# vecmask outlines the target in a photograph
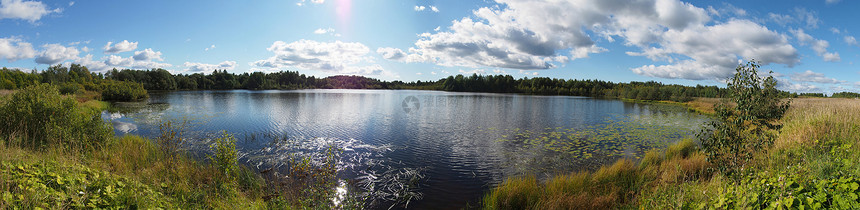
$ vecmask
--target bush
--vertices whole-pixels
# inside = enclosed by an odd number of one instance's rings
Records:
[[[699,134],[702,144],[703,150],[707,155],[710,162],[719,170],[727,174],[733,174],[736,170],[745,168],[756,152],[761,151],[773,144],[775,137],[773,130],[777,130],[781,127],[776,121],[782,117],[789,107],[789,102],[781,102],[779,92],[776,88],[776,80],[771,76],[763,79],[757,75],[758,64],[754,60],[744,65],[739,65],[734,76],[727,85],[730,92],[730,100],[734,105],[730,106],[725,102],[715,107],[715,114],[717,119],[709,123]]]
[[[63,83],[59,85],[58,86],[59,92],[62,94],[75,94],[82,91],[84,89],[82,85],[75,83]]]
[[[106,81],[102,83],[102,100],[111,101],[140,101],[148,98],[147,92],[141,84],[132,82],[120,81]]]
[[[208,157],[213,165],[222,173],[227,177],[231,176],[237,165],[237,160],[236,139],[230,134],[225,131],[222,131],[222,137],[216,138],[214,144],[210,146],[213,150],[213,155]]]
[[[86,149],[100,146],[113,136],[113,130],[111,126],[101,120],[99,113],[95,110],[80,107],[74,99],[61,95],[55,86],[48,84],[39,84],[21,90],[11,95],[0,107],[0,133],[5,137],[4,141],[9,145],[19,145],[23,147],[38,149],[43,149],[49,146],[60,146],[65,148]]]

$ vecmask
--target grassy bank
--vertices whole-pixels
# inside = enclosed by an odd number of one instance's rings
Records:
[[[772,147],[755,155],[754,159],[736,176],[728,177],[709,169],[709,165],[701,151],[690,141],[684,141],[663,151],[651,151],[638,163],[623,159],[610,166],[604,167],[594,172],[582,172],[560,175],[546,181],[538,181],[531,177],[519,177],[509,179],[486,194],[483,203],[484,209],[549,209],[586,208],[609,209],[614,208],[669,209],[692,208],[696,209],[775,208],[822,208],[855,209],[860,208],[860,155],[855,150],[860,144],[860,99],[846,99],[802,98],[793,100],[792,106],[781,121],[783,127]],[[692,103],[702,103],[701,107],[707,107],[708,100],[697,99]]]
[[[39,84],[19,90],[4,93],[0,98],[0,169],[0,209],[36,209],[40,208],[61,209],[95,208],[192,209],[281,209],[332,208],[356,204],[350,203],[333,206],[330,199],[333,191],[330,183],[295,185],[289,189],[281,188],[279,184],[266,179],[259,173],[236,163],[235,139],[226,133],[213,141],[210,159],[204,160],[193,159],[179,149],[182,141],[181,132],[182,128],[168,122],[162,124],[162,135],[156,139],[148,139],[136,136],[115,137],[111,125],[102,121],[98,114],[110,104],[95,99],[95,94],[61,94],[55,85]],[[332,171],[305,164],[302,171],[289,171],[316,180],[333,180],[328,177],[306,175],[311,172]],[[307,183],[307,179],[282,178],[282,181]]]
[[[622,98],[619,100],[630,102],[642,103],[663,104],[673,105],[680,106],[687,108],[691,112],[693,112],[705,115],[714,115],[714,105],[720,102],[721,98],[709,98],[697,97],[690,101],[686,102],[681,102],[662,100],[648,100],[628,99]]]

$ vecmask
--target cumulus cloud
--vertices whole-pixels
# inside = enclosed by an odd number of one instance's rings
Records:
[[[401,60],[406,57],[406,53],[401,50],[402,49],[384,47],[386,48],[379,48],[377,49],[377,53],[381,55],[383,58],[393,60]]]
[[[204,51],[208,51],[216,48],[216,47],[214,44],[212,45],[211,46],[204,49]]]
[[[135,51],[133,56],[134,60],[139,61],[150,61],[154,60],[163,61],[163,58],[161,58],[162,53],[160,51],[158,52],[154,51],[150,48],[148,48],[142,51]]]
[[[10,62],[13,62],[22,59],[27,59],[35,57],[37,53],[33,48],[31,44],[20,39],[12,37],[7,38],[0,38],[0,59],[5,59]]]
[[[26,20],[32,23],[36,22],[44,16],[53,13],[59,13],[62,9],[55,9],[51,10],[43,3],[39,1],[6,0],[0,0],[0,19],[19,19]]]
[[[829,46],[829,42],[825,40],[821,40],[813,38],[810,34],[805,33],[803,29],[790,29],[791,33],[793,33],[799,42],[801,46],[809,45],[814,51],[826,61],[831,62],[836,62],[841,61],[839,54],[834,52],[828,52],[827,49]]]
[[[482,66],[526,70],[548,69],[557,67],[559,63],[571,62],[607,50],[597,45],[590,35],[595,34],[611,42],[621,37],[625,45],[640,48],[640,52],[626,52],[633,56],[644,56],[656,61],[666,61],[669,65],[647,66],[632,69],[635,73],[656,77],[694,79],[723,79],[731,75],[739,60],[755,58],[765,64],[776,63],[792,66],[800,61],[797,50],[789,44],[786,36],[751,21],[732,19],[726,22],[711,23],[709,11],[677,0],[648,0],[629,2],[590,0],[586,2],[552,2],[517,0],[497,0],[506,7],[481,8],[473,12],[474,17],[468,17],[453,21],[450,30],[422,34],[414,47],[407,49],[405,58],[392,59],[407,62],[427,62],[445,66],[478,67]],[[728,4],[723,11],[711,8],[710,13],[729,14],[746,14]]]
[[[821,92],[822,90],[821,88],[815,85],[806,83],[794,83],[786,79],[781,78],[777,78],[777,88],[783,90],[791,92],[809,93],[812,92]]]
[[[225,61],[218,64],[194,63],[196,62],[186,62],[182,65],[186,67],[185,71],[193,73],[201,73],[211,72],[217,69],[220,70],[234,70],[237,65],[237,61]]]
[[[80,57],[74,61],[77,63],[87,67],[89,71],[96,72],[103,72],[111,69],[111,67],[107,65],[104,61],[97,61],[93,60],[93,56],[92,54],[88,54],[84,57]]]
[[[108,67],[125,68],[143,69],[164,68],[168,68],[174,65],[167,63],[156,62],[162,60],[160,57],[161,53],[152,51],[151,48],[143,51],[137,51],[134,56],[126,57],[115,55],[110,55],[103,58],[105,63]]]
[[[60,63],[67,60],[73,60],[78,58],[79,50],[74,47],[66,47],[62,45],[58,44],[47,44],[42,46],[44,49],[35,59],[34,61],[39,64],[45,64],[52,65]]]
[[[426,7],[424,6],[416,6],[418,5],[414,6],[414,10],[417,11],[422,11],[426,9]]]
[[[819,73],[811,71],[812,70],[808,70],[802,73],[796,73],[792,74],[791,79],[795,81],[804,82],[812,82],[819,83],[836,84],[843,83],[846,81],[841,81],[833,78],[825,77],[823,73]]]
[[[643,48],[643,52],[630,52],[629,55],[644,56],[656,61],[663,60],[668,61],[674,64],[657,66],[651,65],[634,68],[633,72],[642,75],[666,78],[676,78],[700,80],[708,79],[719,80],[724,79],[732,75],[733,71],[738,64],[738,59],[756,59],[765,64],[777,63],[792,66],[799,62],[799,57],[796,49],[788,43],[787,37],[750,21],[744,20],[732,20],[726,23],[709,26],[696,27],[684,30],[668,30],[662,37],[658,47]],[[677,61],[684,57],[688,57],[692,59]]]
[[[130,42],[127,40],[122,40],[124,41],[113,44],[113,42],[109,42],[103,47],[104,53],[113,54],[117,53],[128,52],[136,49],[138,45],[138,42]]]
[[[430,10],[434,12],[439,12],[438,8],[435,6],[429,6]]]
[[[299,40],[299,41],[288,43],[281,41],[274,42],[267,50],[275,54],[275,55],[266,59],[256,61],[251,63],[252,66],[278,69],[292,67],[313,70],[317,70],[330,73],[341,74],[379,75],[388,73],[378,64],[369,64],[373,62],[372,57],[368,56],[370,49],[361,43],[355,42],[343,42],[339,41],[331,42],[320,42],[309,40]]]

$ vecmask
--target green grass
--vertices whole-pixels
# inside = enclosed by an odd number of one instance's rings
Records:
[[[328,208],[328,196],[309,198],[300,196],[288,196],[279,194],[281,189],[271,186],[260,174],[245,167],[236,165],[234,158],[219,165],[198,161],[183,153],[177,154],[164,152],[155,140],[134,136],[115,137],[109,124],[102,121],[97,114],[109,104],[91,98],[81,103],[73,96],[60,94],[56,87],[47,84],[32,86],[0,97],[0,110],[3,126],[0,138],[0,209],[36,209],[41,208],[62,209],[97,208],[122,209],[261,209]],[[220,156],[235,155],[234,145],[224,144]],[[304,191],[321,191],[314,186],[304,185],[291,190]],[[316,167],[306,167],[308,171],[317,171]],[[225,164],[230,164],[229,170],[225,170]]]
[[[750,165],[745,166],[740,177],[730,178],[711,172],[709,163],[692,141],[682,141],[662,151],[653,150],[646,153],[635,168],[629,160],[621,160],[612,166],[604,167],[594,173],[582,172],[558,175],[545,181],[519,177],[511,178],[486,194],[482,202],[485,209],[700,209],[822,208],[860,209],[860,154],[856,151],[860,145],[860,99],[835,99],[807,98],[793,100],[792,106],[780,122],[784,125],[772,147],[757,154]]]

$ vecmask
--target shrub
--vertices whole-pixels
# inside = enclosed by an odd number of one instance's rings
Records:
[[[158,146],[162,153],[168,158],[169,162],[173,162],[179,156],[181,148],[185,141],[185,140],[182,136],[188,127],[188,123],[189,123],[187,119],[183,119],[180,123],[177,123],[172,120],[164,120],[159,123],[160,136],[156,140]]]
[[[732,174],[739,169],[743,169],[752,158],[755,153],[767,148],[773,143],[775,136],[773,130],[778,130],[781,126],[775,122],[780,119],[789,107],[789,102],[781,102],[779,92],[776,88],[776,81],[771,75],[763,79],[757,75],[758,64],[753,60],[745,65],[739,65],[734,76],[727,85],[729,90],[729,98],[735,105],[729,106],[726,102],[719,104],[715,107],[715,114],[717,119],[709,123],[698,135],[702,143],[703,150],[708,157],[708,161],[721,171],[727,174]]]
[[[5,137],[4,141],[9,145],[16,145],[36,149],[43,149],[53,145],[66,148],[87,149],[100,146],[113,136],[113,130],[110,125],[102,121],[97,111],[92,109],[79,107],[78,103],[72,98],[62,96],[55,86],[48,84],[39,84],[21,90],[11,95],[0,107],[0,133]]]
[[[236,168],[237,166],[237,159],[236,140],[234,136],[230,134],[225,131],[222,131],[222,137],[216,138],[214,144],[210,146],[213,150],[214,155],[208,156],[212,163],[224,176],[230,177]]]
[[[140,101],[148,98],[147,92],[140,83],[129,82],[123,81],[106,81],[102,83],[102,100],[113,101]]]
[[[63,83],[59,85],[58,86],[59,92],[62,94],[75,94],[79,92],[83,91],[84,87],[83,89],[82,85],[75,83]]]

